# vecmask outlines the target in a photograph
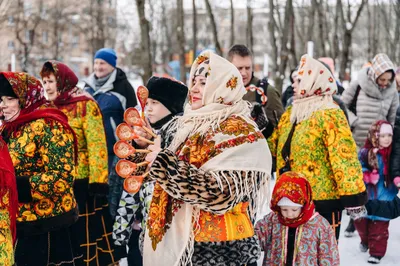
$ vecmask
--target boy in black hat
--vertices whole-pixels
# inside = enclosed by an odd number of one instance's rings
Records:
[[[188,93],[188,88],[181,82],[167,78],[152,76],[147,83],[149,94],[145,109],[146,116],[151,127],[157,134],[161,136],[161,148],[168,147],[172,141],[175,133],[173,129],[174,121],[174,117],[179,116],[183,113],[183,109]],[[143,243],[144,230],[147,217],[147,213],[151,201],[154,184],[153,182],[145,182],[137,194],[133,194],[123,191],[118,210],[113,232],[113,237],[117,245],[124,245],[128,244],[129,248],[128,259],[128,266],[135,266],[142,265],[141,246]],[[147,132],[140,127],[134,127],[135,133],[148,139],[152,138]],[[149,145],[146,142],[135,140],[136,144],[141,148],[145,148]],[[141,167],[136,174],[142,174],[145,167]],[[133,161],[139,162],[144,160],[144,158],[134,158]]]

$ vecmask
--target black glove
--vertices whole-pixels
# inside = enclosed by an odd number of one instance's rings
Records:
[[[252,105],[251,116],[256,123],[260,130],[263,131],[267,126],[269,122],[264,110],[261,104],[257,103],[252,103]]]

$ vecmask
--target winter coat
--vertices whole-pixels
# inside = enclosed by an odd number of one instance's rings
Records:
[[[288,101],[292,98],[294,94],[294,90],[292,86],[293,85],[289,85],[283,93],[282,96],[282,103],[284,108],[287,108],[289,106]]]
[[[340,265],[339,252],[334,232],[327,220],[316,212],[307,222],[297,227],[294,242],[296,247],[292,250],[293,258],[293,266],[314,265],[322,265],[327,266]],[[287,248],[289,227],[280,224],[278,217],[275,213],[271,212],[256,224],[255,229],[261,248],[264,252],[263,266],[277,265],[282,266],[287,266],[286,259],[289,252]]]
[[[89,192],[93,194],[102,195],[106,195],[108,191],[108,167],[106,139],[101,111],[97,103],[91,99],[86,101],[72,102],[72,103],[64,105],[59,108],[68,118],[69,125],[73,128],[78,140],[78,163],[76,180],[74,185],[75,193],[80,189],[81,194],[85,195]]]
[[[75,170],[74,153],[74,139],[72,134],[66,131],[62,125],[56,121],[47,121],[44,119],[38,119],[27,123],[16,131],[12,133],[8,141],[9,152],[14,166],[17,179],[19,204],[19,208],[17,218],[17,228],[19,238],[25,235],[42,234],[60,228],[69,226],[75,222],[78,217],[76,200],[74,196],[73,187]]]
[[[399,106],[396,113],[396,117],[394,127],[394,133],[392,146],[391,163],[390,162],[391,177],[392,179],[396,177],[400,176],[400,108]]]
[[[258,87],[262,87],[267,98],[267,102],[264,108],[266,114],[269,121],[272,126],[269,130],[271,132],[267,135],[270,136],[272,133],[273,128],[277,125],[277,119],[279,120],[284,111],[282,103],[280,93],[273,87],[269,83],[265,89],[265,85],[261,84],[263,81],[253,76],[248,86],[252,84]],[[248,91],[243,98],[244,100],[252,102],[258,101],[257,102],[261,103],[259,95],[255,92]],[[276,115],[273,113],[276,112]]]
[[[367,139],[368,131],[373,122],[380,120],[386,120],[393,124],[395,120],[396,112],[399,103],[399,99],[396,88],[395,82],[392,83],[390,87],[381,90],[375,82],[371,80],[368,74],[369,68],[365,68],[360,71],[356,80],[351,83],[349,88],[345,90],[341,98],[348,109],[350,108],[356,93],[358,86],[361,88],[358,95],[356,103],[356,108],[357,114],[355,114],[349,110],[349,115],[350,125],[353,129],[353,135],[358,147],[362,147]]]
[[[290,165],[292,171],[303,173],[312,186],[314,202],[316,206],[316,210],[320,212],[329,212],[342,210],[345,207],[352,207],[364,205],[367,200],[366,190],[364,184],[361,166],[357,156],[356,146],[353,139],[343,111],[338,108],[315,111],[310,118],[302,121],[296,125],[291,142]],[[276,157],[277,163],[277,169],[281,169],[286,165],[282,155],[282,151],[292,127],[290,119],[292,108],[290,106],[282,116],[277,128],[268,140],[269,145],[272,155]]]
[[[116,126],[120,124],[123,120],[123,115],[125,110],[130,107],[135,107],[137,103],[135,91],[129,82],[124,72],[120,69],[116,68],[107,81],[100,89],[96,90],[95,87],[95,77],[94,73],[86,79],[84,81],[86,84],[85,90],[91,94],[98,103],[103,115],[104,125],[106,133],[108,156],[109,171],[110,171],[114,155],[113,146],[117,142],[115,132]]]
[[[370,200],[391,201],[397,196],[398,190],[396,186],[392,183],[385,185],[385,180],[383,172],[384,166],[382,157],[378,152],[377,156],[378,164],[379,180],[376,185],[370,184],[366,184],[368,192],[368,199]],[[360,150],[359,155],[359,159],[361,163],[363,168],[363,172],[372,170],[368,167],[368,162],[363,160],[361,154],[362,150]],[[387,221],[391,219],[381,217],[378,215],[370,215],[366,218],[373,220],[383,221]]]

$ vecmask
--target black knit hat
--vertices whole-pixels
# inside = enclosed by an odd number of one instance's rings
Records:
[[[0,97],[5,96],[13,97],[14,98],[18,98],[18,97],[13,90],[11,85],[8,80],[7,80],[3,74],[0,74]]]
[[[149,98],[156,100],[160,102],[174,115],[183,112],[183,108],[188,92],[188,88],[183,83],[168,78],[158,77],[153,76],[148,80],[147,87],[149,91]]]

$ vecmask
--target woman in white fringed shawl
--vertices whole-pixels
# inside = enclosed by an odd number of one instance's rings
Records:
[[[150,170],[150,177],[157,181],[150,208],[144,247],[144,266],[177,265],[255,265],[260,253],[253,226],[258,211],[267,201],[271,168],[271,155],[266,141],[254,122],[250,118],[249,104],[242,100],[245,90],[241,76],[236,67],[223,58],[209,51],[205,51],[196,59],[191,68],[189,86],[191,99],[185,108],[184,115],[177,120],[177,132],[173,142],[168,149],[160,150],[157,145],[148,147],[154,151],[147,156],[148,161],[155,157]]]

